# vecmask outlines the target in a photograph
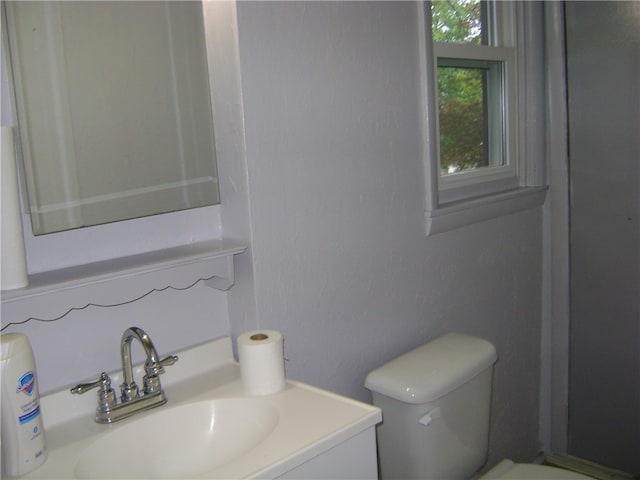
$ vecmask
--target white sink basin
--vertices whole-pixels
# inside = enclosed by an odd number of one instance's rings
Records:
[[[155,410],[152,414],[122,425],[114,424],[112,430],[99,438],[82,452],[76,465],[75,474],[77,478],[187,478],[199,476],[229,462],[253,449],[272,433],[279,421],[278,411],[268,404],[253,398],[223,398],[186,404],[174,407],[161,407],[161,411]]]
[[[176,353],[181,359],[164,374],[163,386],[170,403],[109,425],[95,423],[96,397],[92,395],[70,395],[68,387],[40,397],[47,439],[48,459],[43,465],[19,480],[68,480],[74,478],[133,478],[137,480],[157,478],[182,478],[193,477],[210,480],[293,478],[377,478],[374,426],[381,421],[381,409],[289,379],[285,389],[277,394],[254,397],[246,395],[238,366],[233,357],[230,337],[223,337]],[[121,372],[109,372],[114,386],[123,382]],[[138,365],[135,376],[143,376],[143,365]]]

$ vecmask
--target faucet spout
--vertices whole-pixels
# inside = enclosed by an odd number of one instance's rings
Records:
[[[157,368],[160,363],[158,359],[158,355],[154,345],[147,333],[139,327],[129,327],[123,334],[121,344],[121,355],[123,374],[123,383],[121,387],[121,400],[124,402],[129,401],[139,396],[139,389],[133,377],[133,369],[131,357],[131,345],[134,339],[138,340],[142,346],[146,354],[145,369],[151,368]],[[162,374],[162,371],[157,372]]]
[[[97,423],[111,423],[139,412],[162,405],[167,402],[167,398],[161,386],[159,375],[165,372],[164,367],[174,364],[179,358],[173,354],[161,360],[150,338],[145,331],[138,327],[130,327],[123,333],[121,341],[121,356],[123,372],[123,383],[121,387],[120,403],[116,402],[115,393],[111,386],[111,381],[107,373],[102,373],[99,379],[93,382],[79,385],[71,389],[71,393],[80,394],[94,388],[98,388],[98,405],[95,418]],[[144,364],[143,390],[141,393],[134,380],[131,353],[131,346],[135,338],[142,346],[146,355],[146,360]]]

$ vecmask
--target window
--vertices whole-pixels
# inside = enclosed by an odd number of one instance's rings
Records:
[[[431,3],[433,39],[437,70],[439,153],[439,187],[442,198],[459,198],[469,186],[475,186],[476,190],[484,192],[516,186],[517,164],[513,154],[514,132],[508,127],[513,124],[515,97],[515,51],[508,27],[512,24],[513,13],[508,2],[497,3],[477,0],[442,0]]]
[[[425,70],[427,146],[427,181],[430,191],[427,200],[427,233],[447,230],[509,212],[514,205],[531,204],[514,198],[533,193],[528,187],[545,184],[543,175],[531,176],[526,173],[533,168],[528,161],[544,164],[544,158],[530,159],[527,154],[527,143],[540,133],[538,125],[530,133],[527,118],[534,111],[530,107],[544,105],[544,75],[540,84],[532,85],[529,75],[543,72],[541,65],[529,60],[527,53],[538,47],[543,52],[543,45],[533,44],[524,33],[525,29],[536,30],[543,37],[542,10],[525,2],[465,0],[436,0],[425,4]],[[544,188],[537,189],[536,203],[544,199]],[[501,199],[512,205],[499,205]],[[533,53],[531,59],[539,59]]]

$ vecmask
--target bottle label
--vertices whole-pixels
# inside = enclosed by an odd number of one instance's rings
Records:
[[[27,423],[36,418],[40,415],[40,408],[41,407],[37,406],[33,410],[29,411],[23,415],[19,416],[19,424],[23,424]]]
[[[37,418],[40,414],[40,409],[39,400],[36,394],[36,398],[27,398],[27,402],[21,404],[20,407],[23,413],[19,417],[19,423],[22,425],[27,423]],[[18,386],[16,390],[16,394],[24,394],[28,397],[33,397],[35,390],[35,375],[33,371],[29,371],[18,379]]]
[[[33,395],[35,384],[35,376],[34,372],[30,371],[20,377],[18,381],[18,387],[15,393],[19,393],[21,392],[26,394],[29,396]]]

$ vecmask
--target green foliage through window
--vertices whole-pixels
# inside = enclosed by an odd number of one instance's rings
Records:
[[[483,18],[483,2],[476,0],[436,0],[431,3],[433,39],[436,42],[441,42],[486,44],[486,37]]]
[[[491,122],[488,103],[491,78],[488,67],[481,62],[439,58],[437,71],[439,99],[440,152],[440,168],[443,175],[489,166],[489,130]],[[431,3],[433,41],[439,43],[456,43],[482,45],[487,45],[488,32],[486,3],[478,0],[436,0]]]
[[[487,117],[485,105],[485,97],[486,73],[483,69],[473,68],[438,67],[440,142],[441,169],[443,174],[449,174],[480,167],[488,165],[487,143]]]

